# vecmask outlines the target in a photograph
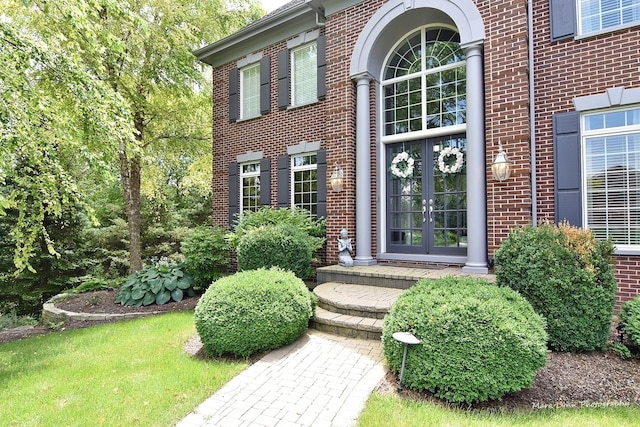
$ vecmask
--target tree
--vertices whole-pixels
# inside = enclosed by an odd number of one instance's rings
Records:
[[[17,244],[15,263],[18,269],[28,265],[28,258],[37,234],[49,239],[42,225],[45,212],[60,216],[65,203],[82,198],[74,177],[57,158],[62,155],[79,156],[79,165],[107,169],[110,162],[117,159],[129,228],[130,272],[141,268],[140,225],[141,175],[147,156],[160,154],[159,145],[172,144],[172,149],[164,153],[176,152],[174,141],[202,141],[207,123],[190,126],[167,125],[178,115],[170,113],[174,107],[198,95],[198,87],[202,85],[203,73],[191,51],[206,41],[212,41],[248,24],[263,13],[254,0],[212,1],[189,0],[178,2],[167,0],[22,0],[27,6],[10,0],[5,15],[0,16],[1,45],[0,88],[5,95],[0,108],[0,118],[3,125],[0,167],[0,180],[11,172],[17,157],[23,156],[26,163],[41,162],[43,171],[10,194],[0,196],[0,213],[9,208],[19,209],[18,223],[12,232]],[[35,210],[30,211],[23,194],[36,194]],[[161,137],[165,129],[173,129],[170,139]],[[55,253],[54,243],[48,240],[49,252]]]

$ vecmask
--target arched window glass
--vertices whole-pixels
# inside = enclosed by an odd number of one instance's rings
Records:
[[[465,56],[460,46],[458,33],[448,28],[436,27],[424,27],[410,34],[397,45],[389,56],[383,73],[384,79],[382,83],[384,100],[384,136],[425,131],[431,129],[466,124],[466,79]]]

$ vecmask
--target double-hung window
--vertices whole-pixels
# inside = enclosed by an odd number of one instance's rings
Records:
[[[241,119],[247,119],[259,116],[260,114],[260,64],[256,63],[248,66],[240,70],[240,105]]]
[[[312,215],[317,216],[318,212],[318,162],[316,153],[305,153],[291,156],[291,205],[308,210]]]
[[[578,0],[579,10],[579,22],[580,34],[585,34],[602,31],[608,29],[632,24],[640,22],[640,0]]]
[[[583,114],[581,118],[581,132],[584,168],[583,185],[585,189],[585,224],[599,238],[611,238],[619,249],[636,250],[640,249],[640,106],[626,109],[609,110]]]
[[[318,100],[317,91],[317,42],[313,42],[291,50],[292,86],[291,84],[292,94],[291,98],[294,106],[302,105],[314,102]]]
[[[241,212],[247,210],[255,211],[261,206],[260,201],[260,162],[244,163],[240,165],[240,204],[241,202],[240,210]]]

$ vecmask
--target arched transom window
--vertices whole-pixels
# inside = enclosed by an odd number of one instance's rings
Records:
[[[459,34],[453,30],[442,27],[424,27],[410,34],[398,44],[390,54],[383,71],[384,136],[388,136],[411,133],[423,133],[432,129],[466,124],[466,81],[465,56],[459,44]]]

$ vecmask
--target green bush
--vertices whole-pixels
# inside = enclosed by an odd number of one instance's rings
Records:
[[[546,222],[535,228],[531,226],[513,229],[495,254],[497,285],[510,287],[521,293],[532,305],[537,312],[546,318],[550,347],[558,351],[590,351],[606,349],[615,301],[617,286],[612,265],[613,244],[609,241],[597,241],[589,230],[580,229],[564,224],[557,226]]]
[[[620,321],[623,327],[629,343],[637,349],[640,349],[640,296],[636,296],[633,300],[628,301],[622,304],[620,314]]]
[[[194,278],[195,283],[201,287],[207,288],[211,283],[224,275],[228,272],[230,259],[230,248],[225,239],[225,233],[223,227],[208,227],[202,226],[191,231],[187,237],[182,243],[182,252],[185,258],[185,266],[190,275]]]
[[[517,391],[532,385],[536,371],[546,364],[547,350],[543,318],[537,314],[526,300],[513,290],[494,286],[480,279],[447,277],[437,280],[423,279],[400,296],[385,317],[382,336],[385,357],[392,371],[396,373],[400,371],[404,346],[391,338],[394,332],[410,332],[421,340],[421,344],[409,347],[403,383],[409,388],[420,391],[429,390],[439,397],[453,403],[469,403],[501,398],[504,394]]]
[[[243,236],[253,230],[267,225],[290,224],[303,231],[310,237],[311,248],[312,252],[316,252],[323,246],[325,239],[325,219],[314,219],[307,210],[294,207],[290,208],[280,208],[276,209],[268,206],[266,206],[256,211],[244,211],[238,215],[234,225],[234,231],[228,234],[227,238],[232,248],[237,249]]]
[[[115,302],[123,305],[132,306],[138,306],[154,304],[161,305],[166,303],[172,300],[178,302],[182,300],[185,294],[189,296],[194,296],[193,283],[192,277],[184,271],[184,264],[171,264],[159,263],[153,266],[144,268],[130,275],[127,279],[121,286],[116,297]]]
[[[274,349],[294,341],[307,329],[309,320],[314,315],[316,299],[301,280],[289,272],[276,268],[240,272],[220,279],[211,286],[200,299],[195,310],[195,325],[207,354],[217,356],[227,353],[247,357],[256,352]]]
[[[313,274],[312,263],[312,243],[309,236],[292,224],[282,223],[274,225],[269,225],[254,229],[243,236],[237,248],[237,259],[238,271],[243,271],[276,266],[291,271],[299,278],[305,279]]]

